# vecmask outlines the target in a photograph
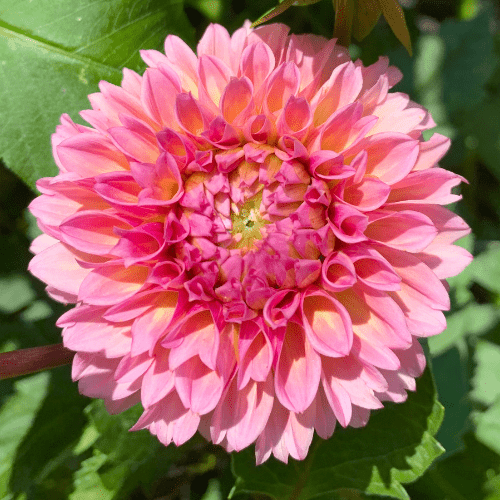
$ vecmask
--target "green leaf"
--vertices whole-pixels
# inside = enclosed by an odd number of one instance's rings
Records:
[[[95,400],[84,409],[90,422],[85,429],[82,437],[76,447],[76,451],[85,451],[85,439],[88,444],[93,445],[93,456],[82,463],[82,468],[75,477],[75,491],[69,499],[74,500],[89,499],[93,498],[91,494],[98,486],[102,489],[104,498],[114,498],[125,484],[127,477],[135,472],[140,465],[159,449],[158,441],[147,432],[129,433],[128,429],[135,423],[140,414],[140,409],[135,407],[120,415],[113,416],[108,414],[101,400]]]
[[[75,474],[74,479],[74,492],[69,496],[69,500],[111,500],[116,492],[109,489],[104,485],[98,471],[101,466],[107,461],[107,455],[97,452],[95,455],[83,461],[82,466]]]
[[[487,407],[486,411],[476,413],[473,419],[476,425],[476,436],[478,440],[500,455],[500,376],[498,368],[500,361],[500,345],[494,340],[496,336],[498,341],[498,330],[489,338],[494,341],[482,341],[477,343],[474,359],[476,363],[476,367],[472,383],[472,390],[470,394],[471,399],[484,407]]]
[[[10,492],[9,484],[13,470],[13,464],[16,458],[16,451],[19,445],[32,426],[35,416],[45,397],[49,381],[49,373],[42,373],[19,380],[15,384],[15,392],[0,409],[0,458],[0,499],[8,496]],[[6,382],[0,382],[1,393]]]
[[[467,345],[464,339],[463,349],[453,348],[447,350],[440,355],[432,358],[432,366],[440,402],[445,407],[444,419],[436,437],[446,451],[441,459],[463,449],[462,435],[470,428],[469,416],[471,409],[471,401],[463,395],[469,390],[469,372],[467,365]],[[453,372],[453,377],[448,376]]]
[[[400,404],[387,404],[385,409],[374,412],[366,427],[358,429],[337,429],[328,441],[315,440],[304,462],[292,461],[286,465],[272,458],[260,466],[256,466],[253,451],[249,449],[233,454],[233,470],[237,480],[232,494],[257,492],[266,494],[277,500],[291,499],[302,500],[313,498],[328,498],[344,489],[353,489],[363,493],[381,495],[402,499],[410,499],[401,483],[414,482],[444,450],[434,438],[443,417],[443,407],[437,402],[435,389],[430,370],[426,370],[417,383],[417,392],[409,394],[407,402]]]
[[[492,15],[491,6],[487,6],[480,15],[469,21],[446,20],[441,26],[440,35],[446,45],[446,53],[443,61],[442,74],[444,82],[443,91],[443,99],[447,110],[456,122],[461,123],[469,110],[475,110],[485,96],[485,86],[494,69],[495,61],[493,39],[490,29],[490,23]]]
[[[499,454],[500,454],[500,398],[498,398],[492,406],[486,411],[478,415],[476,419],[476,436],[478,440]]]
[[[469,136],[469,140],[474,146],[483,163],[487,166],[490,172],[495,176],[497,180],[500,180],[500,98],[497,96],[484,100],[475,110],[465,128]]]
[[[78,111],[90,107],[86,96],[98,90],[97,84],[102,79],[117,83],[121,81],[121,68],[125,66],[140,71],[144,66],[140,61],[138,49],[160,48],[168,33],[177,34],[192,42],[192,30],[184,13],[182,0],[149,0],[138,2],[134,0],[39,0],[35,2],[28,0],[0,0],[0,110],[3,132],[0,138],[0,149],[4,162],[34,190],[37,178],[56,174],[56,168],[51,155],[50,137],[62,113],[67,112],[76,120]]]
[[[457,133],[450,123],[448,113],[443,101],[443,83],[442,68],[445,56],[445,44],[442,38],[435,34],[424,34],[417,39],[414,66],[414,73],[415,89],[418,102],[429,110],[437,126],[432,132],[426,131],[424,132],[431,135],[436,132],[441,133],[451,138]]]
[[[498,397],[500,399],[500,346],[494,343],[487,341],[479,341],[476,346],[474,357],[476,363],[476,367],[472,381],[472,390],[469,395],[473,400],[486,406],[492,405]]]
[[[498,494],[500,490],[496,487],[496,496],[493,481],[500,478],[500,457],[478,441],[471,432],[464,436],[465,450],[438,462],[422,477],[415,483],[408,487],[411,498],[430,500],[488,500],[499,499]]]
[[[463,343],[466,336],[484,334],[496,325],[500,318],[500,311],[494,304],[478,304],[473,302],[447,317],[447,328],[443,333],[429,338],[428,342],[430,350],[433,356],[439,355],[451,348],[455,346],[462,350],[466,346]]]
[[[219,481],[215,479],[209,480],[209,484],[207,489],[201,500],[223,500],[223,496],[222,495]]]
[[[190,478],[211,470],[215,467],[215,459],[212,454],[203,452],[207,443],[200,437],[194,437],[184,445],[179,447],[171,446],[165,447],[146,430],[135,432],[128,431],[140,416],[142,409],[138,405],[118,415],[109,415],[106,410],[102,401],[96,399],[85,408],[89,422],[73,451],[88,457],[88,450],[92,447],[92,456],[83,460],[81,469],[74,476],[74,490],[69,500],[121,500],[138,488],[149,491],[148,497],[153,495],[156,483],[169,471],[172,464],[176,464],[177,471],[184,471],[183,475]],[[178,487],[178,483],[183,483],[175,475],[166,488],[169,492]]]
[[[12,464],[10,487],[14,494],[26,494],[29,498],[59,500],[66,499],[72,487],[71,475],[73,470],[79,466],[80,460],[76,459],[73,453],[74,444],[80,437],[85,421],[83,410],[88,401],[78,393],[77,386],[71,380],[69,367],[65,366],[44,373],[50,378],[45,397],[34,418],[30,429],[16,451],[16,457]]]
[[[26,276],[19,274],[15,274],[7,277],[0,276],[0,314],[10,314],[18,311],[29,304],[34,300],[35,295],[30,282]]]
[[[488,243],[486,250],[477,256],[470,270],[473,279],[484,287],[493,292],[500,293],[500,242],[495,242]]]

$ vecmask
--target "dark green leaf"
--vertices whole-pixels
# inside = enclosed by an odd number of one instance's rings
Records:
[[[46,396],[35,417],[32,426],[16,450],[16,456],[13,462],[10,486],[13,493],[17,494],[24,493],[29,498],[38,499],[65,500],[72,487],[71,473],[77,469],[80,461],[74,457],[73,450],[75,443],[79,440],[85,421],[83,409],[89,400],[78,394],[77,386],[71,380],[69,367],[65,366],[44,373],[50,376],[50,381],[46,390]]]
[[[6,498],[10,492],[9,482],[11,478],[13,462],[16,458],[16,450],[19,444],[32,426],[36,414],[45,397],[49,379],[49,373],[41,373],[15,382],[15,394],[10,397],[0,410],[0,458],[0,498]],[[6,382],[0,382],[0,393],[5,386]]]
[[[477,107],[471,117],[469,124],[465,127],[469,135],[469,140],[474,146],[483,163],[487,166],[490,172],[495,176],[497,180],[500,180],[500,99],[498,96],[486,100]]]
[[[500,318],[500,312],[496,306],[492,304],[483,304],[471,303],[447,317],[447,329],[439,335],[432,337],[428,340],[431,353],[434,356],[440,355],[452,347],[457,346],[461,348],[461,344],[467,335],[479,335],[485,333],[497,324]]]
[[[469,389],[468,371],[465,354],[466,348],[464,339],[464,345],[462,351],[455,347],[432,359],[433,374],[435,378],[440,402],[445,409],[443,422],[436,437],[446,451],[441,459],[463,449],[462,436],[469,426],[469,414],[471,410],[471,401],[463,396]],[[448,376],[452,373],[453,377]]]
[[[444,450],[434,438],[443,417],[443,409],[436,399],[436,394],[429,368],[418,381],[416,393],[409,394],[408,400],[402,404],[387,404],[385,409],[374,412],[366,427],[358,429],[337,429],[328,441],[315,440],[304,463],[291,460],[288,466],[271,458],[261,466],[255,466],[254,450],[248,449],[233,455],[233,466],[237,481],[233,494],[244,492],[257,492],[266,494],[278,500],[290,499],[305,500],[312,498],[327,498],[339,490],[347,488],[370,494],[385,495],[403,500],[409,498],[402,484],[413,481],[422,474]]]
[[[195,437],[181,447],[170,446],[166,447],[147,431],[128,432],[140,415],[142,410],[140,406],[136,406],[119,415],[109,415],[101,400],[94,400],[85,410],[89,419],[89,423],[74,451],[83,454],[92,448],[92,456],[84,460],[81,468],[75,476],[74,484],[75,490],[69,500],[101,500],[101,497],[95,497],[96,491],[101,491],[104,499],[121,500],[138,488],[151,493],[162,486],[162,482],[166,483],[166,489],[170,490],[198,475],[206,473],[215,467],[215,457],[209,452],[205,452],[206,442],[200,437]],[[174,462],[173,477],[164,477]]]
[[[30,280],[25,276],[21,274],[16,274],[6,277],[0,276],[0,314],[10,314],[18,311],[32,302],[35,296],[34,292],[31,286]]]
[[[4,162],[33,189],[38,178],[56,174],[56,168],[51,155],[50,139],[61,114],[67,112],[76,120],[78,111],[88,108],[87,94],[97,91],[97,83],[103,79],[119,84],[121,77],[121,68],[125,66],[138,70],[143,68],[137,51],[144,48],[160,48],[165,36],[170,33],[181,35],[190,42],[193,33],[184,14],[182,0],[152,0],[138,2],[134,0],[90,0],[80,1],[54,0],[36,1],[0,0],[0,114],[3,130],[0,140],[0,149]]]
[[[103,483],[101,478],[98,473],[99,468],[106,462],[108,456],[97,452],[91,457],[83,461],[80,469],[75,473],[74,480],[74,492],[70,495],[69,500],[111,500],[117,491],[108,489]]]
[[[500,476],[500,457],[475,439],[472,432],[464,436],[465,450],[436,463],[431,470],[416,482],[408,487],[411,498],[417,500],[423,499],[428,500],[489,500],[498,499],[498,487],[495,495],[493,480]]]
[[[476,430],[476,435],[479,441],[491,448],[497,453],[500,454],[500,398],[498,398],[494,404],[486,411],[478,416],[476,420],[477,427]]]
[[[440,35],[444,42],[446,48],[442,71],[443,79],[443,99],[450,117],[459,123],[463,121],[465,112],[475,109],[485,96],[485,85],[491,75],[495,65],[495,59],[493,51],[493,38],[491,32],[491,23],[492,13],[490,8],[485,8],[481,14],[469,21],[446,20],[441,26]]]
[[[476,365],[474,376],[472,380],[472,389],[470,396],[473,400],[483,405],[488,406],[492,405],[498,397],[500,399],[500,346],[495,343],[484,341],[477,342],[474,358]]]
[[[471,273],[473,279],[487,289],[500,294],[500,243],[495,241],[488,244],[487,249],[478,256],[476,258],[469,272]]]

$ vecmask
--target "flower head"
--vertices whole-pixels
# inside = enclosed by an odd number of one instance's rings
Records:
[[[75,124],[64,114],[53,138],[54,158],[61,172],[55,177],[38,180],[40,195],[30,207],[44,233],[33,242],[31,272],[48,284],[47,292],[57,300],[77,305],[58,320],[66,347],[76,352],[72,374],[83,394],[104,399],[110,412],[120,412],[140,401],[145,410],[133,429],[148,428],[163,444],[186,442],[197,431],[229,450],[241,450],[256,441],[257,463],[273,454],[281,460],[305,458],[315,430],[324,439],[332,435],[337,421],[342,426],[365,426],[372,409],[382,408],[382,401],[403,402],[426,364],[418,338],[442,332],[449,301],[443,279],[458,273],[470,261],[469,253],[451,244],[469,231],[465,222],[442,206],[460,198],[450,192],[462,179],[436,165],[449,147],[448,139],[436,133],[426,142],[421,132],[435,125],[427,111],[402,94],[387,92],[402,76],[384,57],[370,67],[350,60],[347,50],[317,35],[289,36],[286,26],[275,24],[251,30],[247,24],[230,36],[222,26],[210,25],[197,47],[197,55],[176,36],[167,36],[164,54],[151,50],[141,53],[148,66],[143,76],[126,69],[121,87],[101,81],[100,92],[89,96],[92,109],[80,112],[90,127]]]

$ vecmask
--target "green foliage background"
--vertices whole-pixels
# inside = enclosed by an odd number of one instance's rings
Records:
[[[466,177],[470,183],[461,188],[464,199],[455,209],[471,224],[473,234],[461,241],[477,258],[461,275],[450,280],[452,302],[447,331],[428,341],[427,352],[432,371],[427,370],[406,403],[375,412],[366,429],[337,429],[330,441],[314,440],[308,459],[285,466],[272,459],[255,468],[252,448],[231,456],[197,436],[181,448],[164,447],[146,431],[127,433],[142,410],[138,406],[118,416],[109,416],[101,403],[80,396],[67,367],[0,383],[0,500],[222,500],[229,496],[250,500],[283,499],[354,500],[380,497],[419,500],[500,500],[500,42],[498,6],[476,0],[405,0],[404,5],[415,53],[411,59],[382,20],[362,43],[350,46],[352,56],[370,64],[384,54],[405,73],[397,89],[431,109],[438,131],[453,139],[453,146],[441,165]],[[64,111],[76,119],[78,111],[89,107],[86,95],[95,91],[101,78],[119,84],[122,66],[142,71],[139,48],[160,48],[167,33],[179,35],[194,47],[209,22],[219,22],[233,32],[246,19],[254,20],[275,5],[271,0],[0,0],[0,235],[0,352],[60,342],[60,333],[53,325],[65,308],[47,298],[43,285],[27,273],[29,243],[39,232],[26,207],[34,195],[35,179],[56,173],[50,150],[50,136]],[[294,33],[311,32],[329,37],[333,29],[333,5],[325,0],[312,6],[291,8],[277,20],[290,25]]]

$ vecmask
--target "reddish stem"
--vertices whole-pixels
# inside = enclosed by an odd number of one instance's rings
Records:
[[[66,349],[62,344],[55,344],[44,346],[17,350],[0,354],[0,379],[11,378],[44,370],[71,363],[75,352]]]

